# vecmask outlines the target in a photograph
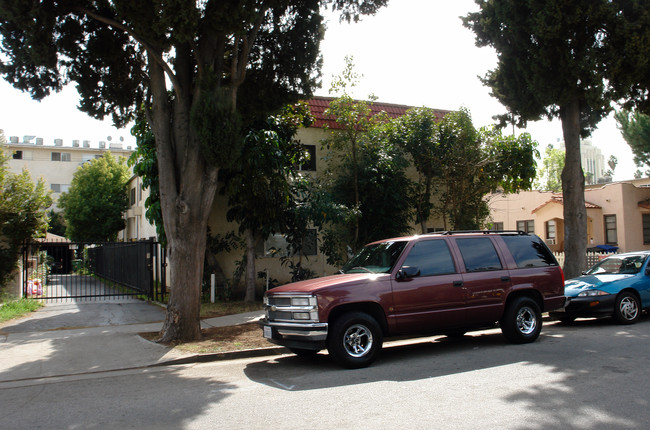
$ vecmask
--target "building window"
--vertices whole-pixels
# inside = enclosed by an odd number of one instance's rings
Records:
[[[518,231],[522,231],[526,233],[534,234],[535,230],[534,227],[534,220],[520,220],[522,221],[517,221],[517,229]]]
[[[644,244],[650,244],[650,214],[643,214],[642,216],[643,232],[643,236]]]
[[[309,153],[309,160],[308,160],[300,166],[300,170],[305,171],[316,171],[316,145],[303,145],[304,150]]]
[[[130,189],[130,205],[131,207],[135,205],[136,201],[136,189],[135,187]]]
[[[71,155],[70,153],[52,152],[51,155],[51,160],[54,161],[62,161],[67,162],[71,161]]]
[[[605,235],[605,240],[606,244],[617,244],[617,234],[616,219],[616,215],[604,215]]]
[[[69,190],[70,185],[68,184],[51,184],[50,187],[51,191],[55,193],[59,193],[68,192]]]
[[[13,159],[23,159],[23,151],[17,150],[18,151],[14,151],[13,155]]]
[[[545,229],[545,235],[547,243],[551,244],[555,244],[556,242],[556,222],[555,220],[551,220],[546,222]]]

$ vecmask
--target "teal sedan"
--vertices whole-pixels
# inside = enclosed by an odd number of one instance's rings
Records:
[[[641,251],[612,255],[600,261],[581,276],[565,281],[565,287],[566,305],[562,310],[553,312],[549,315],[566,323],[581,317],[613,317],[615,321],[621,324],[633,324],[640,319],[643,309],[650,309],[650,251]]]

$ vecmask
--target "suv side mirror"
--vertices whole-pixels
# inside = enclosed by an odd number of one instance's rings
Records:
[[[416,277],[420,275],[420,271],[418,267],[416,266],[404,266],[397,272],[396,276],[396,280],[400,281],[404,281],[411,278]]]

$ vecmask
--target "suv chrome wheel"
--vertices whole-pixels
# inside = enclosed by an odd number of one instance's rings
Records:
[[[349,312],[340,316],[333,322],[331,330],[328,334],[328,351],[332,358],[340,364],[349,368],[358,368],[367,366],[375,360],[382,346],[383,336],[380,326],[372,316],[362,312]]]
[[[519,344],[532,342],[536,340],[540,333],[542,328],[542,320],[540,308],[536,301],[529,297],[525,296],[521,296],[514,299],[507,304],[503,317],[500,321],[501,331],[510,342]]]
[[[536,330],[537,326],[537,319],[534,310],[527,306],[520,308],[516,318],[517,327],[520,332],[525,335],[530,335]]]
[[[371,350],[373,342],[373,337],[371,331],[365,326],[360,324],[356,324],[349,327],[345,332],[343,341],[345,349],[350,356],[355,357],[361,357],[368,353]]]

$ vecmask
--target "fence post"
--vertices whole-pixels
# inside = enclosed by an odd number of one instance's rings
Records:
[[[215,296],[216,284],[215,273],[211,274],[211,296],[210,294],[211,299],[211,303],[215,303]]]

